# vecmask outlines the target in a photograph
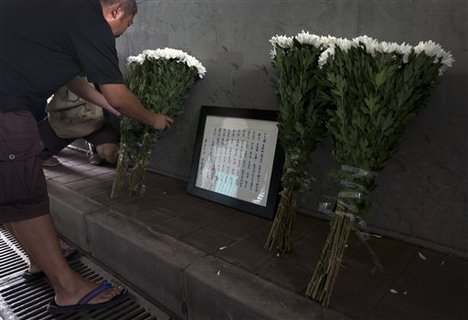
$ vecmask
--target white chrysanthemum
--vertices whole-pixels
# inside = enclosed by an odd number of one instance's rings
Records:
[[[136,56],[131,56],[127,58],[127,62],[128,64],[133,63],[135,63],[142,64],[144,60],[144,55],[142,54],[140,54]]]
[[[320,47],[321,44],[320,39],[321,37],[314,34],[310,34],[310,33],[303,30],[303,31],[295,36],[296,40],[300,43],[303,44],[312,45],[316,47]]]
[[[434,58],[434,63],[441,63],[441,66],[439,70],[439,76],[449,67],[451,67],[454,60],[452,54],[449,52],[444,51],[440,45],[431,41],[424,42],[420,42],[417,46],[414,47],[414,51],[417,55],[423,52],[427,55]]]
[[[197,69],[198,75],[201,79],[205,75],[206,71],[205,67],[194,57],[181,50],[169,48],[162,49],[158,49],[154,50],[147,49],[137,56],[132,56],[127,59],[127,63],[137,63],[142,64],[145,60],[149,58],[156,59],[176,60],[179,62],[185,63],[188,67]]]
[[[375,46],[375,51],[385,53],[398,53],[398,50],[400,46],[397,43],[393,42],[388,42],[382,41]]]
[[[343,38],[339,38],[335,39],[335,45],[339,47],[342,51],[347,52],[351,47],[355,47],[356,45],[355,43],[347,39]]]
[[[330,46],[330,47],[323,51],[320,56],[318,62],[319,68],[322,68],[327,62],[329,57],[333,56],[335,53],[335,48],[334,46]]]
[[[408,58],[413,48],[411,45],[404,43],[403,43],[396,48],[396,52],[402,55],[403,57],[403,63],[408,63]]]
[[[440,45],[435,43],[432,41],[425,41],[427,42],[420,41],[418,45],[414,47],[415,54],[419,54],[423,52],[427,55],[430,56],[436,56],[440,55],[444,51],[443,50]]]
[[[289,48],[293,47],[293,37],[282,36],[276,35],[277,36],[273,36],[270,40],[270,43],[275,47],[277,46],[285,49],[289,49]]]
[[[319,41],[322,46],[328,48],[328,47],[332,47],[334,46],[336,41],[336,37],[334,37],[329,35],[327,36],[321,36]]]
[[[193,67],[197,69],[198,70],[198,74],[200,78],[203,78],[206,73],[206,69],[195,57],[188,55],[187,54],[185,61],[185,62],[189,67]]]
[[[455,60],[450,52],[446,52],[444,51],[441,58],[441,62],[444,69],[444,70],[447,68],[452,66],[452,64]]]
[[[271,59],[275,58],[276,54],[277,47],[285,49],[291,49],[294,45],[294,39],[299,43],[305,45],[310,45],[314,46],[318,48],[322,45],[321,36],[315,35],[316,34],[311,34],[307,31],[303,30],[294,37],[280,36],[276,35],[269,40],[272,45],[273,45],[273,49],[270,53]]]
[[[270,55],[271,59],[274,59],[276,55],[276,47],[274,47],[273,50],[270,51]]]
[[[378,40],[372,38],[367,36],[368,35],[364,35],[352,39],[352,40],[357,46],[364,45],[365,48],[367,53],[372,54],[370,55],[375,56],[375,52],[376,48],[378,45]]]
[[[279,47],[284,49],[288,49],[293,47],[293,37],[289,37],[276,35],[272,37],[269,41],[272,45],[273,49],[270,53],[271,59],[274,59],[276,55],[276,48]]]
[[[439,69],[439,75],[442,75],[445,71],[448,68],[452,66],[452,64],[455,60],[450,52],[443,51],[442,55],[439,59],[441,66]]]

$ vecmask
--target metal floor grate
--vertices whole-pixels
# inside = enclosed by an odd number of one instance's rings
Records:
[[[34,280],[25,280],[21,276],[28,264],[28,259],[24,251],[6,229],[0,227],[0,320],[35,320],[66,319],[70,320],[81,319],[122,320],[163,320],[175,319],[166,312],[153,305],[131,290],[126,300],[118,305],[85,313],[76,313],[58,316],[47,313],[46,306],[53,297],[54,293],[46,277]],[[105,279],[112,282],[122,283],[85,257],[79,257],[68,263],[72,268],[84,278],[97,282]]]

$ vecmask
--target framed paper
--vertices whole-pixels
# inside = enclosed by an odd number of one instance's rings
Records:
[[[266,218],[273,219],[276,208],[280,183],[283,161],[283,155],[278,142],[277,111],[202,106],[200,116],[187,192],[196,196]]]

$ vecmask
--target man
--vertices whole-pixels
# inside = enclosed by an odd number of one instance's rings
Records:
[[[119,69],[114,37],[121,36],[132,23],[137,10],[135,0],[72,0],[62,1],[40,0],[0,0],[0,7],[0,223],[5,223],[25,249],[31,259],[47,276],[55,291],[55,297],[49,304],[49,311],[53,313],[65,313],[102,307],[122,300],[125,290],[108,284],[97,284],[83,279],[70,269],[61,252],[55,229],[49,213],[49,205],[45,179],[38,156],[42,148],[35,121],[29,109],[39,102],[44,100],[65,84],[76,94],[87,100],[90,88],[86,79],[99,85],[103,96],[118,112],[150,126],[156,130],[165,130],[171,126],[172,119],[160,114],[153,113],[144,107],[125,85]]]

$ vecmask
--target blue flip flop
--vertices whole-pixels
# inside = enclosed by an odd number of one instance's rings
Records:
[[[54,298],[50,301],[47,307],[47,311],[52,314],[67,314],[77,312],[89,311],[102,308],[110,307],[117,304],[125,299],[128,293],[128,290],[124,289],[116,296],[105,302],[93,304],[90,304],[89,302],[104,292],[112,288],[112,284],[105,281],[101,283],[100,282],[99,286],[85,294],[76,304],[72,305],[61,306],[57,305]]]

